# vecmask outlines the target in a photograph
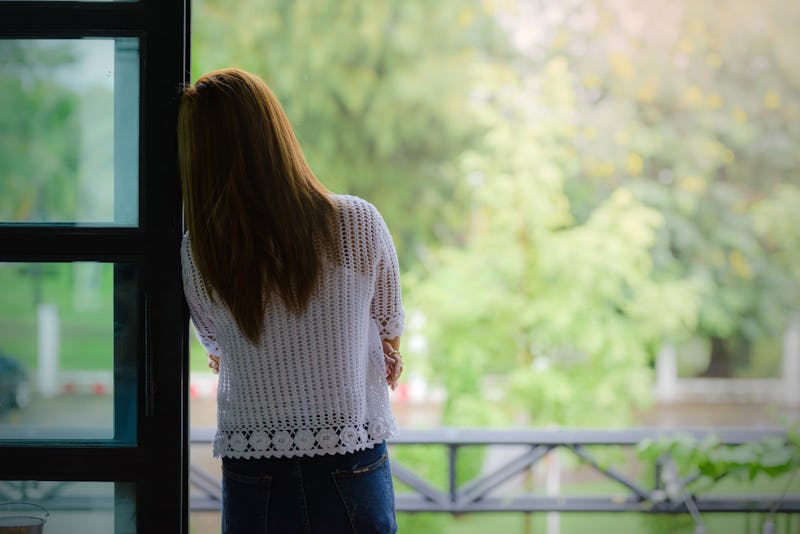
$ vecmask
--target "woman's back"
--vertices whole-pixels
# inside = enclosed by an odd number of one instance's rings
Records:
[[[234,457],[287,457],[351,452],[373,446],[389,437],[396,429],[389,407],[382,340],[398,337],[404,324],[396,256],[391,237],[381,216],[370,203],[353,196],[333,196],[338,212],[341,262],[324,261],[318,286],[302,312],[290,311],[281,298],[268,299],[260,341],[255,345],[243,334],[226,306],[208,295],[191,254],[188,235],[184,237],[182,252],[185,291],[199,338],[208,351],[221,357],[218,397],[218,431],[214,446],[215,455]]]

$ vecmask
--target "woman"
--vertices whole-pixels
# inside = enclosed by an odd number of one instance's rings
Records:
[[[185,294],[197,335],[219,374],[217,432],[212,450],[223,463],[223,533],[362,532],[396,532],[394,497],[385,441],[397,429],[389,407],[388,386],[394,388],[403,369],[398,348],[404,320],[397,259],[392,239],[380,213],[369,203],[356,197],[330,194],[311,172],[278,100],[262,80],[238,69],[225,69],[206,74],[182,93],[178,126],[180,167],[187,228],[181,248]]]

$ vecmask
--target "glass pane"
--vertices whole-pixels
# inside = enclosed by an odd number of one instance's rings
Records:
[[[41,532],[48,534],[71,534],[79,532],[84,534],[135,533],[135,486],[129,483],[89,482],[0,481],[0,532],[12,532],[16,533]]]
[[[138,39],[131,38],[101,39],[32,40],[0,39],[0,121],[3,125],[0,138],[0,223],[134,226],[138,224],[138,106],[139,68]]]
[[[89,262],[68,263],[0,263],[0,372],[0,440],[78,439],[97,440],[113,440],[120,443],[131,443],[135,437],[136,409],[136,377],[135,356],[137,348],[137,271],[132,265]]]

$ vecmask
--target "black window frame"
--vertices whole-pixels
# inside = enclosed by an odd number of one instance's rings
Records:
[[[167,532],[184,533],[189,531],[188,450],[188,317],[181,288],[179,247],[182,230],[180,195],[177,171],[175,127],[178,88],[189,79],[190,0],[142,0],[138,2],[0,2],[0,38],[28,38],[135,37],[139,39],[139,132],[138,161],[139,219],[137,227],[0,224],[0,262],[99,261],[137,265],[135,302],[115,299],[115,314],[137,314],[136,340],[123,340],[134,345],[137,352],[136,405],[136,444],[130,445],[85,441],[0,442],[0,480],[132,482],[136,490],[136,532]],[[115,395],[115,411],[132,409],[121,401],[125,396]],[[115,498],[131,498],[122,491]],[[115,359],[120,340],[115,339]],[[126,274],[115,269],[115,278]]]

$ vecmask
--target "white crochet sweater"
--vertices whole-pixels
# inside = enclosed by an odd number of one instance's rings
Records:
[[[212,301],[207,294],[192,256],[188,234],[183,237],[181,253],[184,290],[197,336],[207,352],[220,356],[220,374],[217,396],[217,431],[213,446],[214,455],[246,458],[311,456],[360,450],[381,442],[396,432],[396,423],[390,409],[381,339],[390,339],[401,335],[404,322],[397,257],[391,236],[381,216],[374,206],[357,197],[338,195],[342,264],[325,263],[320,286],[301,315],[289,312],[279,297],[271,298],[264,319],[261,341],[255,346],[243,335],[229,312],[219,299]]]

